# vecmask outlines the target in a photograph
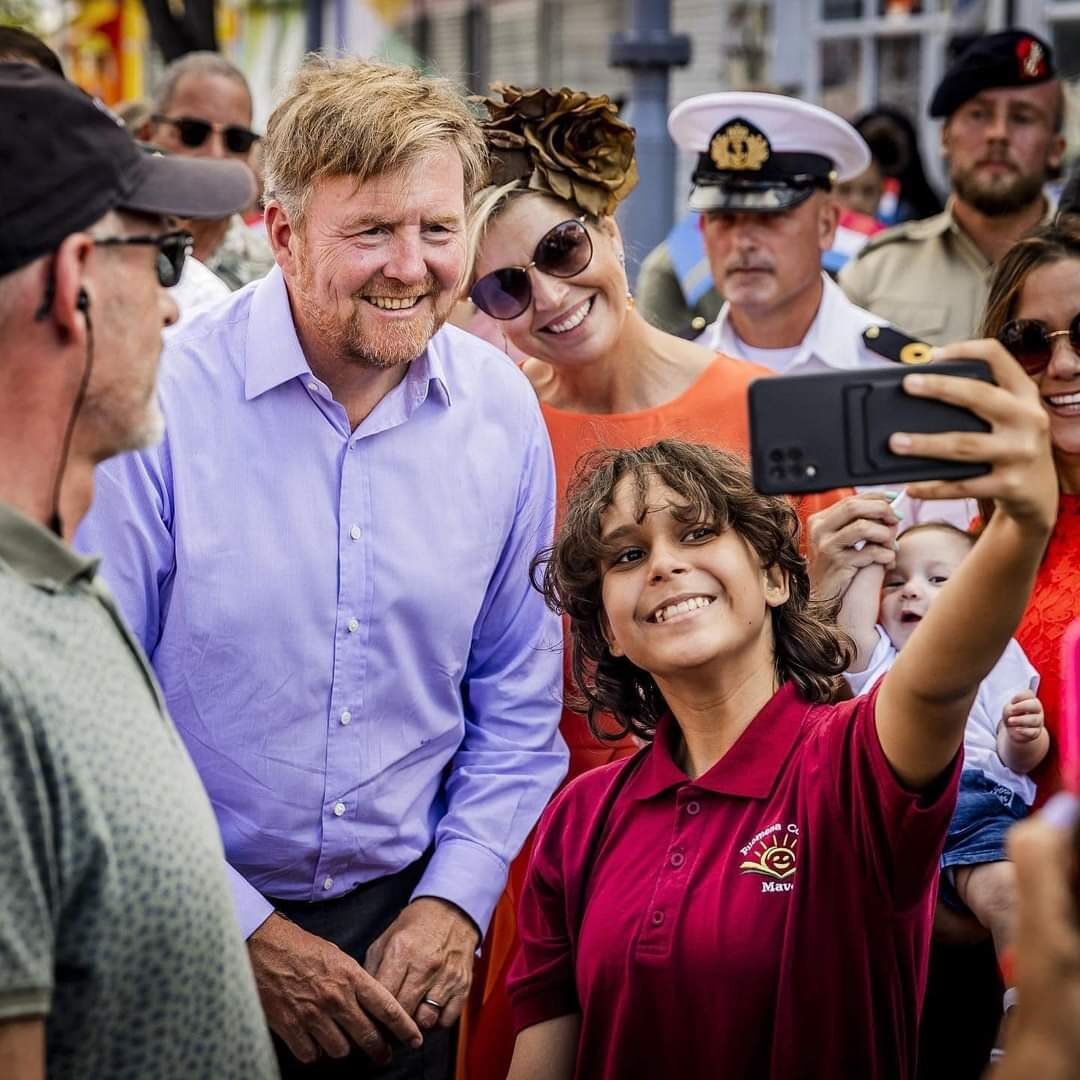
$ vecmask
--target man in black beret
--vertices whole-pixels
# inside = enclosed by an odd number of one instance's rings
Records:
[[[935,344],[978,336],[992,266],[1022,234],[1048,216],[1051,209],[1043,194],[1043,185],[1059,167],[1064,153],[1062,88],[1056,76],[1050,45],[1022,30],[1008,30],[977,38],[950,66],[932,98],[929,115],[943,119],[941,138],[953,192],[942,214],[904,224],[875,236],[840,274],[840,284],[851,300],[920,338]]]

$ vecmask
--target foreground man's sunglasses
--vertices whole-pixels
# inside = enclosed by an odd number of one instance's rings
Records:
[[[159,283],[164,287],[173,287],[179,282],[187,256],[191,253],[193,246],[193,237],[183,230],[157,235],[140,235],[98,238],[94,240],[95,246],[104,247],[138,245],[155,245],[158,249],[156,266]]]

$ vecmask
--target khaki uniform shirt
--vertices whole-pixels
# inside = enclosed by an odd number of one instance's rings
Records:
[[[645,319],[659,329],[689,339],[696,338],[716,319],[723,301],[714,287],[710,287],[693,306],[688,304],[674,267],[666,240],[646,256],[640,267],[635,292],[638,307]],[[709,271],[707,261],[703,259],[700,272],[707,275]]]
[[[841,270],[838,280],[846,295],[856,304],[871,311],[913,337],[937,345],[976,337],[984,312],[993,265],[954,218],[952,198],[942,213],[922,220],[903,223],[871,238],[859,254]]]

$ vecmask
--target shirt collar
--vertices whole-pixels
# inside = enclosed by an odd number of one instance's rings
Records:
[[[941,214],[927,220],[925,229],[921,235],[929,237],[942,234],[948,231],[968,245],[975,255],[989,268],[994,265],[982,252],[956,219],[955,214],[955,195],[949,195],[944,210]],[[1052,223],[1057,209],[1052,200],[1044,192],[1042,196],[1044,203],[1044,212],[1038,224],[1045,225]]]
[[[0,501],[0,559],[28,583],[50,588],[67,586],[79,580],[93,581],[100,559],[81,557],[50,531]]]
[[[830,368],[845,370],[853,370],[861,366],[859,347],[862,341],[861,335],[871,321],[849,301],[840,288],[828,275],[823,273],[823,292],[817,314],[803,340],[804,351],[799,360],[803,362],[815,357]]]
[[[249,311],[245,351],[245,399],[249,401],[299,376],[310,375],[311,371],[297,337],[284,276],[276,265],[255,288]]]
[[[641,800],[652,798],[673,787],[686,784],[716,793],[745,798],[765,799],[771,793],[783,765],[793,748],[810,704],[800,696],[794,683],[788,681],[763,707],[729,750],[709,771],[692,781],[674,760],[673,749],[679,734],[677,724],[669,712],[660,722],[651,749],[632,784],[631,797]]]
[[[860,366],[859,344],[861,332],[869,323],[860,311],[857,323],[851,319],[853,306],[834,281],[822,272],[823,291],[817,312],[788,369],[797,368],[815,357],[828,367],[839,369],[854,369]],[[711,343],[713,349],[735,356],[744,355],[741,350],[742,344],[730,322],[730,303],[724,302],[714,326],[714,334]]]
[[[255,288],[249,313],[245,351],[245,399],[249,401],[297,377],[313,374],[297,336],[284,275],[276,265]],[[413,405],[420,403],[427,395],[429,383],[433,382],[440,388],[445,404],[450,405],[451,401],[442,351],[447,346],[438,333],[418,359],[412,362],[406,380],[409,398]]]

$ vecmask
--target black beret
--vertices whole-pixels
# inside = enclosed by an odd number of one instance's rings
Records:
[[[1037,36],[1023,30],[1006,30],[978,38],[964,50],[947,71],[932,98],[928,114],[934,118],[947,117],[971,98],[988,89],[1034,85],[1054,79],[1056,75],[1051,46]]]

